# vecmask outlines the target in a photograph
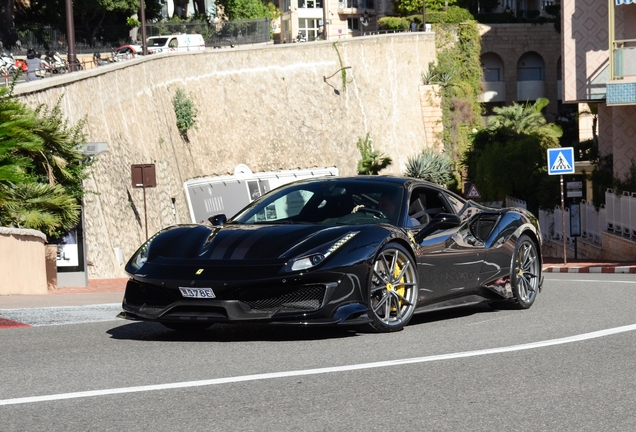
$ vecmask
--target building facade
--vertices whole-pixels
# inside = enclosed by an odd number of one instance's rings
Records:
[[[636,5],[630,0],[563,0],[563,22],[562,26],[563,50],[564,101],[568,103],[580,103],[592,102],[598,103],[598,136],[600,153],[613,156],[614,177],[625,178],[636,161],[636,128],[633,123],[636,116],[636,26],[629,25],[636,23]]]
[[[551,22],[542,25],[530,24],[506,24],[480,25],[480,32],[482,36],[481,63],[483,75],[481,100],[488,116],[494,107],[508,106],[515,102],[520,103],[533,102],[540,98],[547,98],[550,102],[544,115],[552,122],[562,111],[576,109],[576,106],[564,106],[562,98],[561,37]]]

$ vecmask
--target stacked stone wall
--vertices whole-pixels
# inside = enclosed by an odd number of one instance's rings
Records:
[[[42,103],[52,107],[61,96],[63,110],[72,124],[85,118],[89,142],[107,142],[108,152],[98,156],[85,187],[88,192],[84,204],[85,231],[89,278],[124,277],[123,267],[115,251],[121,250],[126,260],[146,238],[145,221],[147,217],[149,235],[166,226],[176,223],[190,223],[190,217],[183,186],[185,181],[196,177],[229,174],[237,164],[246,164],[255,172],[286,169],[337,166],[343,175],[355,175],[359,156],[356,141],[370,132],[376,149],[390,156],[395,163],[385,173],[400,174],[408,157],[433,144],[426,136],[435,135],[430,126],[432,118],[423,119],[422,74],[435,59],[434,33],[405,33],[356,38],[335,43],[328,41],[303,44],[271,45],[259,48],[208,50],[204,52],[151,56],[18,86],[15,91],[32,107]],[[188,132],[187,143],[179,133],[171,100],[179,86],[189,94],[198,110],[198,128]],[[155,163],[158,187],[149,188],[144,191],[131,185],[131,164]]]

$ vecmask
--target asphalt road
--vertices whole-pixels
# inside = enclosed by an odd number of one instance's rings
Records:
[[[100,321],[107,305],[97,308],[95,322],[60,325],[59,320],[27,328],[0,329],[0,431],[118,431],[122,430],[283,431],[411,430],[442,431],[630,431],[636,423],[636,362],[636,275],[613,274],[546,274],[545,288],[530,311],[495,310],[482,306],[416,316],[404,331],[394,334],[359,333],[341,328],[294,328],[275,326],[216,326],[200,334],[184,336],[154,324],[123,321]]]

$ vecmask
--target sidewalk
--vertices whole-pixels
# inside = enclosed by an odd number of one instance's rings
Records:
[[[0,296],[0,309],[40,308],[45,307],[70,306],[79,306],[114,303],[122,303],[127,278],[120,279],[97,279],[89,280],[88,287],[69,287],[52,290],[47,294],[39,295],[18,295]]]
[[[636,274],[636,261],[630,262],[618,262],[596,261],[567,259],[567,264],[563,265],[563,259],[544,258],[543,273],[623,273]]]

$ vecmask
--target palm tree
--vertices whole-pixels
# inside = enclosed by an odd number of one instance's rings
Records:
[[[26,228],[39,230],[50,236],[54,236],[77,225],[80,215],[80,206],[76,199],[68,194],[61,185],[51,185],[39,183],[24,183],[14,184],[10,183],[1,185],[0,188],[7,198],[0,212],[0,223],[4,226],[11,226],[19,228]]]
[[[86,163],[78,147],[85,139],[82,129],[84,122],[70,128],[61,112],[60,101],[51,109],[41,106],[34,111],[14,97],[11,87],[0,89],[0,226],[7,226],[38,229],[53,237],[60,235],[77,224],[79,220],[80,208],[79,201],[83,195],[82,182],[87,176],[90,163]]]
[[[510,106],[494,108],[495,115],[489,118],[487,126],[488,130],[493,131],[505,129],[516,134],[536,137],[539,141],[543,149],[559,147],[559,139],[562,135],[562,130],[560,126],[547,122],[542,112],[543,109],[549,104],[549,100],[545,98],[539,98],[532,104],[520,104],[514,103]]]

